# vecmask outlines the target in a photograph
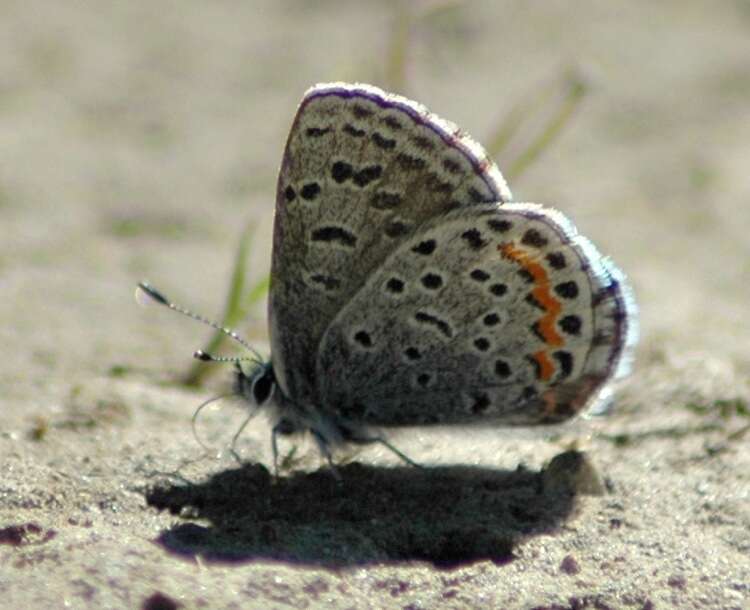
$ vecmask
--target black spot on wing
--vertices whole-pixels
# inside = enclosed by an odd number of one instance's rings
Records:
[[[536,248],[541,248],[547,245],[548,241],[546,237],[544,237],[540,231],[532,228],[527,230],[524,234],[521,240],[522,244]]]
[[[484,316],[483,321],[484,325],[489,327],[497,325],[500,321],[500,317],[495,313],[491,313]]]
[[[490,342],[487,338],[483,337],[478,337],[480,338],[475,339],[473,343],[477,350],[482,352],[486,352],[491,346]]]
[[[572,374],[574,363],[573,355],[569,352],[565,351],[557,351],[553,353],[553,357],[557,360],[560,368],[560,372],[559,379],[563,379],[568,377]]]
[[[507,285],[500,283],[497,283],[490,285],[489,290],[493,295],[500,297],[504,296],[507,292]]]
[[[425,151],[430,151],[434,149],[434,145],[433,141],[429,138],[422,135],[418,135],[413,137],[411,141],[418,148]]]
[[[405,223],[399,220],[394,220],[389,222],[386,226],[384,230],[385,233],[388,237],[393,238],[401,237],[408,234],[410,230],[409,226]]]
[[[364,330],[360,330],[354,335],[354,339],[357,343],[363,347],[368,348],[372,346],[373,344],[371,335]]]
[[[412,252],[425,256],[429,255],[433,253],[437,245],[435,239],[428,239],[421,242],[412,248]]]
[[[321,274],[315,274],[310,276],[310,280],[315,283],[321,286],[326,290],[330,291],[335,290],[340,287],[341,283],[340,280],[334,277]]]
[[[424,287],[430,290],[436,290],[442,287],[443,283],[443,279],[440,275],[433,273],[427,273],[421,278],[421,282]]]
[[[550,252],[545,256],[548,262],[552,268],[558,270],[562,269],[566,267],[566,260],[564,254],[560,252]]]
[[[571,281],[562,282],[556,285],[555,285],[554,289],[558,296],[567,299],[574,299],[578,296],[579,292],[578,286],[576,282],[571,280]]]
[[[313,183],[308,183],[303,186],[300,192],[302,198],[308,201],[312,201],[320,194],[321,190],[319,183],[311,182]]]
[[[338,183],[342,183],[350,178],[353,174],[353,168],[351,164],[341,161],[337,161],[333,163],[331,170],[331,175],[334,181]]]
[[[569,335],[578,336],[581,330],[582,324],[581,318],[579,316],[570,314],[564,317],[559,321],[559,325],[562,330]]]
[[[419,360],[422,356],[420,351],[414,347],[408,347],[404,352],[404,354],[408,360],[413,361]]]
[[[323,128],[317,127],[310,127],[305,130],[306,136],[313,138],[318,138],[324,136],[332,131],[330,127]]]
[[[416,171],[423,170],[426,166],[426,161],[423,159],[409,155],[405,153],[399,153],[395,159],[401,168],[407,171]]]
[[[546,311],[546,307],[541,303],[537,299],[531,291],[525,296],[524,301],[533,307],[542,311]]]
[[[351,108],[352,115],[356,118],[359,119],[369,118],[373,115],[373,111],[360,104],[353,104]]]
[[[403,129],[403,125],[395,118],[392,116],[387,116],[383,119],[383,123],[395,131]]]
[[[354,174],[352,179],[355,185],[362,188],[379,178],[382,174],[382,167],[378,165],[374,165],[363,168]]]
[[[311,240],[321,242],[335,242],[348,247],[356,247],[357,237],[352,233],[341,227],[333,226],[326,226],[313,230],[311,236]]]
[[[492,218],[487,221],[487,226],[493,231],[497,233],[504,233],[508,231],[512,228],[513,224],[511,221]]]
[[[452,159],[448,158],[444,158],[442,162],[444,169],[449,173],[453,174],[457,174],[461,172],[461,168],[460,164]]]
[[[490,277],[488,273],[481,269],[475,269],[471,271],[470,276],[472,279],[478,282],[483,282],[487,281]]]
[[[350,124],[346,124],[342,129],[343,132],[353,137],[357,138],[364,137],[366,134],[365,130],[359,129]]]
[[[497,376],[503,379],[510,377],[512,371],[508,363],[503,360],[499,359],[495,361],[495,365],[494,369]]]
[[[427,177],[425,184],[426,188],[431,192],[438,194],[446,195],[452,193],[455,187],[449,182],[442,180],[439,175],[433,172],[430,172]]]
[[[395,277],[391,277],[386,283],[386,289],[391,293],[395,294],[399,294],[403,292],[404,288],[404,282],[400,279]]]
[[[479,415],[487,411],[491,405],[491,401],[487,394],[483,393],[480,393],[473,396],[473,402],[470,408],[471,412],[476,415]]]
[[[477,203],[485,202],[487,200],[485,196],[478,190],[474,186],[468,189],[468,194],[472,202]]]
[[[396,146],[396,140],[388,138],[377,132],[374,132],[372,135],[373,142],[379,147],[385,150],[393,150]]]
[[[419,310],[415,315],[415,320],[421,324],[432,326],[447,338],[451,338],[453,335],[453,330],[448,322],[434,315]]]
[[[481,249],[486,246],[488,242],[482,238],[481,234],[478,230],[473,228],[465,231],[461,234],[461,237],[467,244],[472,250],[477,251]]]

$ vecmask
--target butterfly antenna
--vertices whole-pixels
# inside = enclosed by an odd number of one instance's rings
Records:
[[[166,296],[146,282],[138,282],[138,288],[155,302],[181,314],[207,325],[219,331],[234,340],[248,350],[255,357],[251,359],[261,365],[263,360],[258,352],[248,343],[234,331],[174,303],[169,300]],[[223,362],[249,360],[245,358],[228,358],[216,357],[199,350],[193,356],[204,361]],[[138,293],[136,296],[138,300]]]
[[[193,353],[193,357],[196,359],[207,362],[228,363],[235,363],[245,361],[249,361],[262,366],[263,362],[256,357],[231,357],[215,356],[202,350],[198,350]]]

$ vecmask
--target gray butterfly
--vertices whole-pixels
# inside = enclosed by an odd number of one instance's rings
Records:
[[[371,86],[336,83],[314,86],[302,99],[287,142],[278,179],[269,305],[271,360],[249,370],[238,367],[235,390],[253,405],[274,411],[273,452],[278,436],[309,430],[330,462],[331,448],[344,443],[382,442],[408,460],[374,430],[403,426],[438,424],[527,425],[561,422],[585,410],[602,398],[610,381],[627,373],[637,333],[636,305],[622,275],[560,212],[533,204],[515,203],[500,173],[481,147],[454,125],[431,114],[421,105]]]

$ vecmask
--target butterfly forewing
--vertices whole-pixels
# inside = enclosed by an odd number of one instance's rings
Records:
[[[304,95],[287,142],[278,181],[269,311],[273,366],[284,396],[296,403],[321,408],[316,376],[316,356],[322,335],[344,307],[351,312],[356,294],[358,307],[362,307],[363,287],[378,274],[387,258],[404,243],[412,241],[420,227],[455,210],[484,203],[509,201],[511,195],[501,175],[482,149],[453,125],[430,114],[421,105],[366,85],[318,85]],[[344,359],[336,366],[347,367]]]
[[[541,423],[565,420],[585,408],[621,366],[623,353],[634,332],[628,313],[633,305],[617,271],[601,259],[596,251],[560,213],[531,204],[484,204],[439,215],[405,240],[371,275],[330,324],[319,348],[316,375],[321,388],[315,404],[330,416],[384,426],[468,422],[491,419],[504,423]]]

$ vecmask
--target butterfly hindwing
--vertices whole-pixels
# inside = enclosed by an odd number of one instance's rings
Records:
[[[569,221],[556,211],[531,204],[486,204],[458,209],[433,219],[398,247],[341,310],[326,331],[318,351],[317,376],[319,386],[316,407],[333,417],[385,426],[469,422],[492,419],[502,423],[542,423],[564,420],[584,409],[598,393],[605,381],[619,373],[626,364],[622,357],[633,337],[631,296],[618,271],[601,258],[589,241],[578,235]]]

